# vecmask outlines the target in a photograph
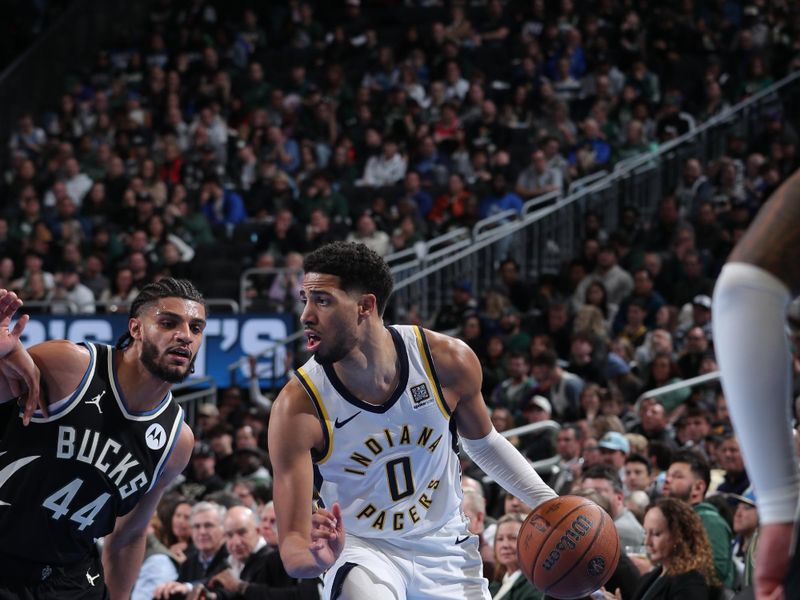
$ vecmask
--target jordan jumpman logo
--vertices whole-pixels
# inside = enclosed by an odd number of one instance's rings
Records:
[[[91,404],[95,405],[101,415],[103,411],[100,406],[99,402],[106,392],[106,390],[104,390],[94,397],[88,400],[86,400],[85,404]]]

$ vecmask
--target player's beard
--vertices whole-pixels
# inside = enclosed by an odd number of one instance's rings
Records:
[[[172,384],[182,383],[194,369],[194,363],[196,356],[192,358],[184,372],[176,368],[171,368],[158,363],[159,351],[156,345],[143,338],[142,345],[141,360],[146,369],[155,377]]]
[[[331,365],[345,358],[352,350],[356,346],[357,340],[355,334],[348,331],[343,331],[331,339],[325,340],[323,337],[323,342],[313,354],[314,358],[320,365],[327,366]]]

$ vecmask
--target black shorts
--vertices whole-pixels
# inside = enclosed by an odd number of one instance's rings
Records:
[[[76,563],[64,566],[54,566],[26,561],[5,555],[0,555],[0,596],[0,600],[109,600],[110,597],[105,583],[101,560],[97,555],[89,556],[85,559]]]

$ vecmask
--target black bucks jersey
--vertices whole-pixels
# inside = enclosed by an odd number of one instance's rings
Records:
[[[12,418],[0,442],[0,544],[3,552],[32,562],[62,565],[77,562],[92,552],[95,539],[113,532],[116,518],[129,512],[143,495],[156,483],[178,438],[183,421],[183,412],[169,392],[152,411],[140,413],[130,411],[118,385],[114,368],[115,350],[109,346],[85,343],[90,353],[90,363],[77,389],[69,397],[50,405],[48,418],[37,411],[28,427],[23,427],[21,418]]]
[[[398,386],[387,402],[379,406],[363,402],[348,391],[331,366],[322,366],[312,358],[296,374],[316,406],[327,445],[319,456],[314,456],[317,490],[325,505],[341,504],[346,531],[363,537],[415,537],[438,530],[459,513],[461,504],[460,467],[456,449],[454,426],[450,411],[444,400],[424,333],[420,327],[396,326],[389,328],[398,354],[400,369]]]

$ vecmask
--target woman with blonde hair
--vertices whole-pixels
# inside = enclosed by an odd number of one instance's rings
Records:
[[[577,310],[573,322],[573,333],[581,333],[591,335],[604,342],[607,342],[610,330],[604,318],[601,310],[596,306],[586,304]]]
[[[644,519],[645,542],[650,560],[657,566],[643,577],[633,600],[706,600],[718,597],[721,585],[716,575],[709,541],[700,518],[688,503],[673,498],[663,497],[654,503],[647,512]]]
[[[489,585],[489,590],[494,600],[539,600],[543,599],[543,594],[530,583],[520,569],[519,560],[517,552],[517,540],[525,515],[511,511],[498,519],[494,541],[495,567],[494,579]]]

